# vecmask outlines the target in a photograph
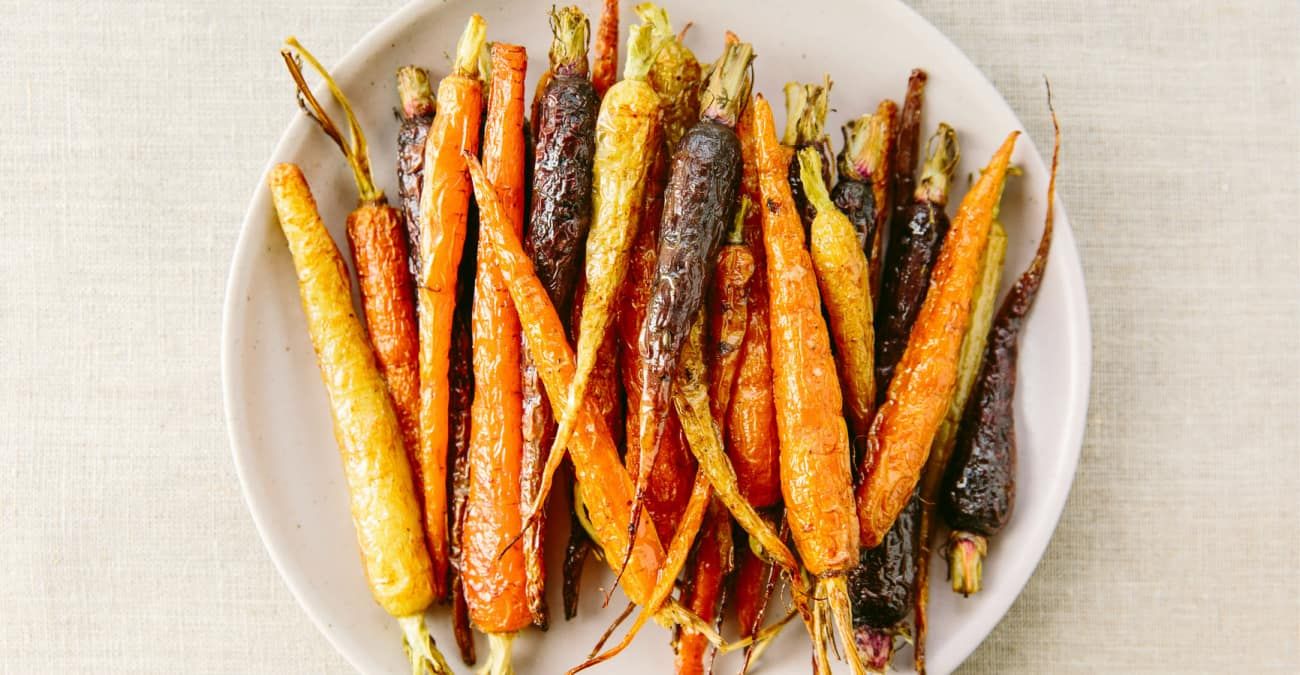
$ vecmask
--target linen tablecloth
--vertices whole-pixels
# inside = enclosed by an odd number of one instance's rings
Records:
[[[238,492],[221,411],[217,345],[224,283],[241,216],[261,169],[291,112],[276,48],[289,30],[307,37],[329,63],[398,5],[374,0],[8,2],[0,7],[0,381],[0,672],[349,673],[349,669],[295,604],[264,551]],[[1300,672],[1300,356],[1300,5],[1292,1],[1117,2],[916,0],[914,6],[956,42],[994,81],[1043,148],[1050,145],[1040,76],[1050,74],[1067,136],[1059,195],[1068,206],[1086,272],[1095,335],[1091,411],[1077,481],[1052,544],[1021,598],[962,670],[969,673],[1118,672]]]

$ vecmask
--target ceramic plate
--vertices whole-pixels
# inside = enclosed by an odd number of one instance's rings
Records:
[[[370,598],[359,560],[325,395],[305,327],[290,257],[276,222],[264,180],[258,182],[234,255],[224,311],[222,347],[225,406],[234,457],[249,508],[272,559],[299,602],[330,641],[364,674],[407,673],[397,626]],[[664,0],[677,27],[693,20],[687,43],[703,61],[718,55],[727,28],[756,46],[756,88],[774,102],[781,125],[781,85],[789,80],[818,80],[828,71],[835,80],[829,129],[838,147],[841,122],[871,109],[885,96],[901,101],[910,68],[923,67],[930,73],[922,125],[926,135],[942,119],[959,130],[962,148],[954,205],[974,173],[1010,130],[1023,128],[1011,109],[978,69],[929,23],[899,2],[823,1],[818,22],[807,22],[805,4],[768,0],[700,3]],[[1023,588],[1049,541],[1070,488],[1086,416],[1091,345],[1083,277],[1068,219],[1058,200],[1057,233],[1041,294],[1024,332],[1016,406],[1020,456],[1016,512],[1006,530],[992,542],[982,593],[964,600],[944,588],[946,568],[935,561],[930,661],[932,673],[950,672],[983,640]],[[489,39],[522,43],[529,49],[529,90],[545,67],[549,35],[544,2],[418,2],[407,6],[365,35],[333,68],[367,132],[378,180],[389,195],[395,195],[394,69],[409,62],[424,65],[437,77],[447,74],[449,54],[470,12],[478,11],[489,21]],[[514,644],[520,673],[558,673],[579,662],[624,602],[620,594],[602,611],[597,588],[611,581],[603,566],[590,561],[584,582],[587,590],[578,620],[554,619],[549,633],[530,631]],[[336,241],[343,243],[343,222],[357,195],[338,151],[300,114],[290,124],[270,161],[301,164]],[[1022,137],[1014,159],[1026,174],[1010,183],[1001,213],[1011,235],[1005,278],[1013,278],[1028,263],[1042,227],[1047,174],[1043,159],[1028,137]],[[593,672],[662,673],[671,666],[668,632],[650,626],[620,658]],[[792,625],[772,644],[755,672],[806,672],[810,660],[806,635],[801,626]],[[445,609],[434,609],[430,622],[437,640],[458,671],[469,671],[457,660]],[[279,88],[253,94],[282,99],[287,113],[293,106],[288,74]],[[903,650],[894,665],[910,670],[911,649]],[[563,542],[563,518],[556,518],[552,542]],[[280,69],[278,54],[267,51],[266,68]],[[595,22],[597,2],[584,0],[583,6]],[[551,584],[551,606],[559,609],[558,584]],[[633,18],[625,1],[624,35]],[[729,659],[719,663],[720,673],[734,669]]]

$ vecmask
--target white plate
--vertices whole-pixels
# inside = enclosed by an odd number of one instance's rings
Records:
[[[360,671],[370,674],[406,672],[397,625],[371,600],[360,566],[326,400],[303,321],[292,265],[262,180],[257,187],[235,251],[224,310],[222,351],[225,406],[235,461],[250,510],[271,557],[292,591],[322,632]],[[943,119],[957,128],[963,149],[956,190],[964,193],[967,174],[978,170],[1008,131],[1023,127],[997,91],[965,56],[931,25],[899,2],[824,1],[814,22],[806,19],[806,5],[778,0],[702,3],[664,0],[677,27],[695,21],[687,42],[702,60],[712,60],[721,49],[723,29],[731,29],[755,45],[757,85],[781,112],[781,85],[790,79],[815,80],[828,71],[835,80],[829,126],[836,141],[842,120],[872,109],[885,96],[901,101],[910,68],[920,66],[931,74],[926,93],[924,134]],[[1024,332],[1016,413],[1019,437],[1018,504],[1009,526],[992,544],[981,594],[963,601],[944,587],[945,565],[935,561],[930,666],[936,674],[953,670],[993,628],[1026,583],[1047,545],[1069,491],[1078,456],[1088,400],[1091,343],[1083,279],[1068,219],[1058,200],[1056,238],[1041,295]],[[489,21],[489,39],[521,42],[529,48],[530,87],[544,68],[549,37],[544,3],[418,2],[408,5],[366,35],[333,69],[367,130],[378,182],[394,196],[394,69],[409,62],[425,65],[439,78],[469,13],[477,10]],[[344,218],[357,199],[351,178],[337,150],[301,115],[294,118],[270,161],[301,164],[335,239],[342,244]],[[585,603],[574,623],[554,618],[549,635],[531,631],[516,643],[516,663],[522,673],[557,673],[579,662],[618,609],[600,610],[595,587],[609,582],[602,565],[588,564]],[[1014,160],[1026,171],[1008,187],[1002,213],[1011,234],[1006,279],[1014,278],[1030,259],[1042,225],[1047,172],[1029,137],[1022,137]],[[595,672],[662,673],[672,664],[667,631],[650,626],[622,656]],[[804,672],[809,664],[804,630],[793,624],[764,655],[759,672]],[[445,611],[439,608],[430,620],[439,645],[460,671]],[[294,106],[288,74],[278,88],[253,95],[283,99],[286,112]],[[895,658],[898,667],[910,669],[910,648]],[[265,66],[279,69],[279,56],[268,48]],[[559,612],[558,584],[551,584],[551,606]],[[624,2],[623,35],[631,21],[630,2]],[[594,22],[599,3],[583,0]]]

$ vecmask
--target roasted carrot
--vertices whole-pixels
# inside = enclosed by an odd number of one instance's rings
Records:
[[[426,71],[418,66],[408,65],[398,69],[396,77],[401,119],[398,134],[397,169],[399,204],[407,228],[410,269],[413,276],[419,274],[418,257],[420,229],[420,194],[423,177],[423,163],[425,142],[435,114],[435,99]]]
[[[429,132],[424,151],[424,175],[420,205],[422,231],[419,242],[420,272],[417,277],[421,394],[419,472],[423,478],[426,531],[433,559],[435,596],[446,597],[449,566],[447,475],[449,420],[449,353],[457,291],[457,274],[465,242],[470,188],[466,177],[462,152],[478,152],[482,97],[478,62],[487,24],[476,14],[471,17],[457,47],[452,73],[440,81],[437,97],[438,113]]]
[[[967,194],[950,226],[931,276],[930,286],[884,401],[873,422],[864,464],[871,467],[856,491],[863,546],[876,546],[887,532],[913,492],[954,388],[960,344],[969,322],[970,303],[989,234],[993,208],[1019,132],[1011,132],[975,184]]]
[[[887,252],[876,320],[878,333],[876,376],[879,387],[883,390],[887,388],[895,367],[908,343],[912,328],[928,289],[932,268],[950,223],[945,210],[953,171],[960,157],[955,130],[943,122],[929,143],[930,149],[905,218],[899,227],[891,229],[889,247]]]
[[[889,219],[891,232],[905,227],[908,216],[907,212],[915,186],[915,173],[920,155],[920,135],[924,98],[924,91],[928,78],[926,71],[916,68],[910,73],[903,105],[894,133],[895,160],[890,165],[891,173],[889,191],[892,210]],[[890,233],[890,245],[894,240],[894,235]]]
[[[917,548],[916,539],[921,500],[914,494],[878,546],[861,549],[858,564],[849,574],[849,590],[853,605],[853,619],[855,630],[855,648],[869,668],[884,673],[892,660],[895,638],[908,634],[904,623],[913,594]]]
[[[758,156],[752,105],[745,105],[738,127],[742,151],[742,191],[756,207],[745,213],[745,237],[756,267],[751,286],[750,312],[727,424],[727,452],[736,472],[741,493],[755,508],[768,508],[780,502],[778,437],[772,391],[772,374],[770,362],[769,318],[765,252],[762,229],[762,200],[758,182]]]
[[[476,662],[476,652],[463,577],[463,530],[469,495],[469,450],[472,434],[472,404],[474,393],[472,334],[472,310],[477,261],[477,208],[471,203],[468,216],[465,252],[459,264],[456,302],[449,355],[449,461],[448,492],[451,501],[449,554],[452,571],[451,592],[453,632],[463,661],[470,666]]]
[[[630,600],[644,607],[651,606],[660,571],[665,568],[665,552],[653,530],[640,529],[632,539],[627,536],[633,485],[627,472],[623,469],[607,428],[588,401],[579,409],[580,423],[570,448],[587,519],[594,540],[601,546],[607,563],[616,568],[619,560],[626,560],[622,585]],[[536,359],[553,406],[570,387],[576,370],[574,353],[564,337],[564,329],[516,235],[508,227],[505,211],[477,160],[468,154],[464,155],[482,212],[481,235],[490,241],[492,258],[505,279],[521,323],[524,338]],[[669,624],[685,624],[709,636],[716,645],[723,642],[709,626],[673,600],[666,600],[655,615],[656,620]],[[635,552],[624,554],[629,546]]]
[[[545,89],[539,89],[533,120],[536,129],[532,185],[533,204],[524,245],[552,302],[563,315],[571,308],[584,243],[591,220],[591,171],[595,142],[595,122],[600,100],[587,77],[588,21],[576,6],[551,11],[550,17],[553,39],[549,55],[551,67],[547,72]],[[523,366],[524,455],[522,505],[532,504],[541,486],[542,475],[555,431],[555,421],[535,366],[525,348]],[[545,514],[540,512],[524,539],[530,605],[537,625],[546,626],[544,546]],[[572,533],[582,538],[580,527]]]
[[[777,280],[769,289],[773,379],[780,445],[781,482],[788,522],[805,569],[817,578],[813,614],[814,662],[818,673],[828,673],[826,613],[830,614],[845,645],[851,639],[852,629],[845,573],[856,563],[859,530],[853,503],[848,435],[842,413],[842,398],[830,349],[830,339],[822,319],[816,279],[788,182],[788,159],[778,144],[770,106],[760,94],[755,100],[755,120],[768,279]],[[846,650],[855,673],[865,672],[855,650]]]
[[[635,403],[641,398],[644,360],[640,348],[639,335],[653,288],[657,259],[658,232],[663,208],[663,187],[666,182],[671,150],[689,125],[688,119],[698,118],[700,67],[693,54],[673,35],[666,12],[655,5],[644,3],[636,7],[637,14],[666,42],[651,68],[647,79],[659,95],[659,108],[665,121],[662,142],[653,152],[638,228],[614,326],[619,345],[619,366],[628,400],[624,426],[627,438],[626,464],[633,476],[638,474],[641,456],[638,409]],[[665,425],[664,442],[649,468],[650,476],[645,505],[662,541],[667,541],[678,527],[687,506],[696,472],[696,461],[688,448],[675,413],[671,411]]]
[[[542,508],[574,427],[600,347],[611,319],[613,301],[625,277],[649,166],[649,153],[657,144],[660,116],[657,96],[646,80],[648,70],[662,44],[648,25],[641,24],[632,28],[624,79],[608,90],[601,104],[596,125],[596,147],[593,165],[592,222],[586,245],[585,276],[588,287],[577,343],[577,371],[571,390],[563,400],[555,442],[548,457],[540,488],[528,511],[530,521]]]
[[[831,173],[833,165],[829,142],[824,132],[824,126],[832,83],[827,74],[822,84],[789,82],[783,88],[786,102],[787,118],[782,143],[793,150],[790,163],[789,179],[793,196],[807,235],[817,212],[804,193],[798,154],[803,148],[815,148],[825,159],[818,165],[824,186],[833,184]]]
[[[1013,405],[1015,394],[1019,334],[1042,281],[1051,245],[1055,180],[1059,161],[1060,131],[1053,109],[1054,149],[1047,195],[1047,206],[1043,235],[1030,265],[1011,287],[992,324],[981,369],[961,422],[951,463],[947,469],[942,495],[945,516],[951,530],[949,538],[949,570],[953,591],[968,595],[979,591],[982,583],[982,564],[989,538],[999,533],[1009,520],[1015,499],[1016,442]],[[1048,104],[1051,109],[1051,94],[1049,85]]]
[[[513,673],[510,649],[515,633],[534,621],[527,592],[527,577],[521,541],[520,484],[522,458],[520,378],[520,328],[505,283],[485,249],[489,244],[480,237],[473,305],[473,360],[475,391],[472,409],[472,436],[469,453],[470,489],[463,533],[464,560],[463,571],[471,619],[489,638],[490,650],[484,673]],[[524,47],[497,42],[491,45],[491,84],[483,146],[483,165],[515,236],[522,235],[524,199],[524,82],[527,59]]]
[[[821,174],[821,152],[809,146],[799,152],[803,188],[808,202],[815,211],[810,233],[810,251],[817,279],[829,318],[829,327],[838,357],[838,371],[848,419],[851,443],[854,448],[865,447],[875,406],[876,386],[873,375],[874,343],[868,262],[860,247],[853,227],[848,218],[832,203]]]
[[[353,519],[371,593],[379,605],[399,620],[413,672],[452,673],[424,626],[423,613],[435,599],[430,557],[422,537],[420,509],[404,450],[400,424],[363,327],[353,309],[347,267],[323,222],[302,171],[293,164],[276,164],[268,179],[272,200],[294,262],[307,325],[329,398],[336,436],[348,485]]]
[[[617,79],[618,46],[619,30],[619,0],[604,0],[602,13],[597,30],[592,69],[592,82],[598,95],[603,98],[607,92],[615,83]]]
[[[868,258],[872,276],[872,298],[876,298],[879,292],[883,259],[883,236],[890,217],[890,204],[888,190],[897,112],[897,105],[891,100],[886,99],[879,104],[875,113],[862,115],[843,126],[844,144],[838,162],[841,183],[846,180],[871,186],[872,219],[868,231],[860,231],[859,236],[870,242]],[[837,196],[837,205],[850,215],[851,222],[858,223],[861,219],[854,214],[866,206],[856,184],[844,190],[853,190]]]
[[[301,107],[341,150],[352,171],[359,195],[358,205],[348,216],[346,226],[347,237],[357,270],[368,337],[373,345],[378,367],[388,386],[403,434],[403,444],[412,465],[418,436],[418,404],[419,392],[418,343],[412,285],[408,265],[401,213],[390,205],[382,190],[375,185],[364,134],[348,100],[325,68],[295,38],[290,37],[281,53],[296,85]],[[306,83],[301,67],[304,59],[325,81],[333,97],[345,113],[349,138],[345,140],[340,129],[327,114]]]
[[[642,390],[638,407],[640,463],[633,506],[634,526],[650,479],[649,469],[657,456],[667,418],[680,350],[693,317],[701,307],[723,233],[730,224],[738,198],[741,166],[740,143],[734,129],[739,117],[742,102],[748,99],[749,66],[755,56],[749,43],[729,44],[710,74],[702,98],[705,103],[698,122],[683,137],[673,155],[660,226],[655,279],[639,339],[642,362]]]
[[[998,219],[998,210],[995,205],[989,240],[981,266],[980,279],[972,297],[970,325],[962,341],[958,363],[957,385],[933,444],[920,484],[921,516],[917,537],[918,545],[914,589],[914,626],[913,641],[915,666],[918,673],[925,673],[926,640],[928,631],[929,561],[940,485],[955,443],[957,429],[981,364],[996,303],[1007,245],[1007,234]]]

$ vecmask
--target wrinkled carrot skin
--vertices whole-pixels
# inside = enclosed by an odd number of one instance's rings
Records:
[[[553,71],[549,69],[540,74],[534,91],[534,95],[530,105],[529,129],[531,138],[536,139],[538,138],[541,108],[543,96],[554,75]]]
[[[924,99],[924,89],[928,79],[927,71],[917,68],[910,72],[904,103],[896,127],[894,146],[895,150],[895,160],[892,164],[889,190],[894,211],[890,216],[890,245],[895,239],[894,230],[899,230],[906,223],[908,207],[915,187],[915,174],[920,156],[921,124]]]
[[[710,397],[711,411],[720,428],[725,430],[731,397],[740,363],[741,351],[744,345],[749,316],[749,290],[755,271],[755,260],[744,242],[724,246],[719,253],[715,276],[709,299],[709,336],[708,355],[710,366]]]
[[[884,404],[879,408],[871,430],[865,462],[872,467],[856,491],[863,546],[876,547],[911,497],[954,389],[960,345],[969,320],[970,304],[991,226],[993,209],[1019,132],[1011,132],[977,181],[967,194],[952,222],[931,276],[931,285],[912,330],[912,335],[890,383]]]
[[[397,171],[399,203],[407,229],[410,273],[416,276],[419,272],[418,260],[420,229],[420,195],[423,179],[423,163],[425,142],[435,114],[435,102],[426,71],[416,66],[404,66],[398,70],[397,76],[399,96],[401,103],[401,119],[398,134]]]
[[[463,527],[469,492],[469,451],[472,428],[471,412],[474,390],[472,363],[472,304],[476,264],[477,224],[476,209],[471,208],[470,225],[466,242],[467,252],[462,258],[458,275],[457,305],[454,313],[450,352],[449,390],[449,444],[450,464],[448,493],[451,499],[449,552],[452,571],[451,590],[453,631],[462,660],[469,665],[476,663],[476,651],[461,570],[463,555]]]
[[[362,325],[353,308],[347,266],[326,229],[301,169],[291,164],[277,164],[268,178],[273,203],[292,255],[307,324],[330,401],[336,435],[348,483],[352,516],[371,592],[378,603],[393,616],[402,617],[421,614],[434,600],[430,557],[421,535],[420,511],[396,413]]]
[[[447,595],[449,565],[447,476],[449,395],[448,379],[450,342],[456,301],[457,273],[465,242],[470,189],[461,152],[478,153],[482,98],[481,82],[475,74],[453,73],[440,81],[437,97],[438,112],[426,140],[421,204],[420,273],[417,277],[421,393],[419,470],[423,478],[426,532],[433,560],[436,597],[443,598]]]
[[[757,634],[761,628],[768,604],[780,578],[779,568],[764,560],[753,551],[745,537],[738,540],[735,549],[740,557],[732,591],[737,623],[742,637],[747,637]],[[774,509],[763,514],[765,520],[773,524],[781,519]],[[784,537],[786,529],[783,522],[781,530]]]
[[[723,597],[724,582],[730,573],[733,562],[733,547],[730,516],[723,505],[715,500],[711,503],[695,549],[692,568],[693,572],[683,593],[683,604],[703,620],[712,623],[718,621]],[[676,669],[677,675],[702,675],[705,671],[704,657],[709,644],[705,636],[681,630],[677,648]]]
[[[627,533],[633,488],[631,478],[623,466],[608,430],[589,403],[579,408],[579,420],[569,449],[597,539],[611,568],[623,561],[630,542],[632,551],[622,577],[624,591],[632,601],[643,605],[647,602],[664,559],[664,551],[653,528],[641,529],[631,541]],[[575,356],[565,337],[564,328],[517,237],[505,227],[506,218],[495,196],[489,192],[491,185],[474,159],[467,158],[482,216],[480,236],[489,240],[494,261],[505,279],[521,323],[525,341],[535,358],[553,406],[560,403],[573,379],[576,368]]]
[[[763,215],[761,193],[758,183],[758,148],[754,128],[753,103],[745,106],[737,127],[742,149],[742,193],[756,206],[745,213],[745,241],[755,263],[745,340],[742,349],[726,427],[728,455],[734,467],[742,494],[756,509],[769,507],[780,502],[779,452],[775,405],[773,401],[766,261],[762,229]]]
[[[386,203],[363,204],[348,215],[346,232],[356,267],[367,329],[380,371],[389,387],[409,458],[413,460],[414,450],[418,445],[419,382],[418,343],[412,285],[408,267],[404,232],[400,212]],[[418,491],[422,486],[417,478],[415,483]]]
[[[473,360],[475,391],[472,408],[472,435],[469,453],[470,489],[462,542],[464,549],[463,574],[471,619],[485,633],[512,633],[530,624],[533,619],[527,596],[527,578],[521,541],[520,478],[522,459],[520,369],[520,328],[505,283],[487,251],[488,242],[479,240],[473,309]],[[515,236],[522,236],[524,200],[524,80],[527,56],[524,47],[497,42],[491,46],[492,77],[483,148],[483,164]]]
[[[617,70],[619,39],[619,0],[605,0],[598,26],[593,51],[593,60],[591,68],[591,79],[598,95],[602,98],[617,80]]]
[[[769,290],[773,384],[780,444],[780,473],[787,520],[806,569],[815,576],[834,575],[850,569],[857,559],[859,529],[853,503],[847,429],[842,414],[842,399],[811,258],[804,246],[803,229],[791,195],[788,180],[788,156],[780,150],[770,107],[762,95],[755,99],[755,132],[757,139],[768,279],[772,280]]]

